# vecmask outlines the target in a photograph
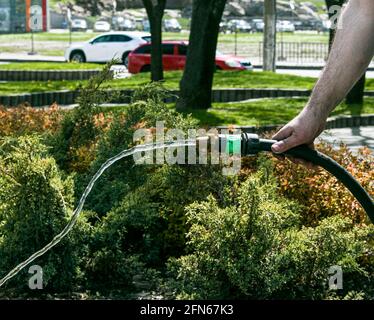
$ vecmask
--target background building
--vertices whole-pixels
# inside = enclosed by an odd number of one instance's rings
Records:
[[[0,33],[17,33],[29,32],[33,29],[35,31],[48,31],[48,17],[49,15],[48,0],[0,0]]]

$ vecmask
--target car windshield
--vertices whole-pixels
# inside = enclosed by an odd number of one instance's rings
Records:
[[[151,42],[151,36],[145,36],[141,38],[147,42]]]

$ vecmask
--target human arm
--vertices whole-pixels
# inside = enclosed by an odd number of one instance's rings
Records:
[[[306,144],[312,147],[315,138],[323,131],[327,118],[330,113],[344,98],[354,85],[364,73],[374,54],[374,0],[350,0],[341,17],[342,21],[342,28],[337,30],[336,34],[326,66],[312,93],[311,97],[307,104],[302,111],[276,134],[272,138],[280,141],[272,145],[273,152],[277,153],[281,153],[291,148],[301,144]]]

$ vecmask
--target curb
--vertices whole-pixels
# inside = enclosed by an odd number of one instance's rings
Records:
[[[215,103],[238,102],[254,99],[269,98],[277,98],[281,97],[286,98],[309,97],[312,90],[294,89],[239,89],[233,88],[231,89],[214,89],[212,93],[212,102]],[[68,105],[75,104],[77,98],[79,94],[78,90],[73,91],[65,90],[63,91],[39,92],[4,96],[0,96],[0,105],[3,105],[7,107],[14,107],[24,103],[29,103],[31,106],[36,107],[48,106],[56,102],[60,105]],[[120,97],[115,101],[109,101],[110,103],[125,104],[130,103],[134,90],[129,89],[127,90],[108,90],[108,92],[120,92]],[[178,97],[179,91],[173,90],[168,92],[172,95],[164,100],[167,103],[175,103]],[[370,97],[374,97],[374,91],[365,91],[365,96]]]
[[[254,99],[266,98],[289,97],[308,97],[312,90],[300,90],[278,89],[236,89],[215,89],[212,93],[212,102],[236,102]],[[72,91],[67,90],[63,91],[41,92],[16,95],[0,96],[0,105],[3,105],[7,107],[14,107],[23,103],[28,103],[35,107],[39,107],[51,105],[52,103],[56,102],[60,105],[70,105],[75,103],[75,101],[79,94],[78,90]],[[120,92],[120,98],[115,101],[109,101],[112,103],[126,104],[130,103],[134,90],[107,90],[110,92]],[[178,97],[179,91],[175,90],[170,92],[171,96],[164,101],[167,103],[175,103]]]
[[[0,81],[51,81],[74,80],[87,80],[101,72],[100,70],[60,70],[56,71],[46,70],[41,71],[39,70],[0,70]]]

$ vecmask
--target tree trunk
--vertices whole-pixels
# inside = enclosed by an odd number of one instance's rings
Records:
[[[164,79],[163,71],[162,50],[162,21],[166,4],[166,0],[142,0],[147,12],[148,18],[150,23],[151,39],[152,43],[151,48],[151,81],[160,81]]]
[[[349,105],[363,105],[364,99],[364,94],[366,78],[366,74],[364,74],[360,79],[354,86],[348,94],[346,98],[346,103]],[[336,5],[341,7],[347,1],[343,0],[326,0],[326,4],[328,11],[328,12],[330,19],[331,19],[336,12],[331,11],[331,13],[329,9],[333,6]],[[329,39],[329,50],[330,50],[334,39],[336,30],[335,28],[331,28],[330,30]]]
[[[213,77],[216,69],[215,60],[219,30],[219,25],[221,21],[226,1],[227,0],[193,0],[193,8],[190,37],[189,40],[189,47],[185,69],[180,85],[180,98],[177,103],[177,109],[182,110],[188,108],[203,109],[207,109],[211,107]]]
[[[263,71],[276,71],[276,0],[265,0],[264,7],[264,17],[265,27],[264,32],[263,53]]]

